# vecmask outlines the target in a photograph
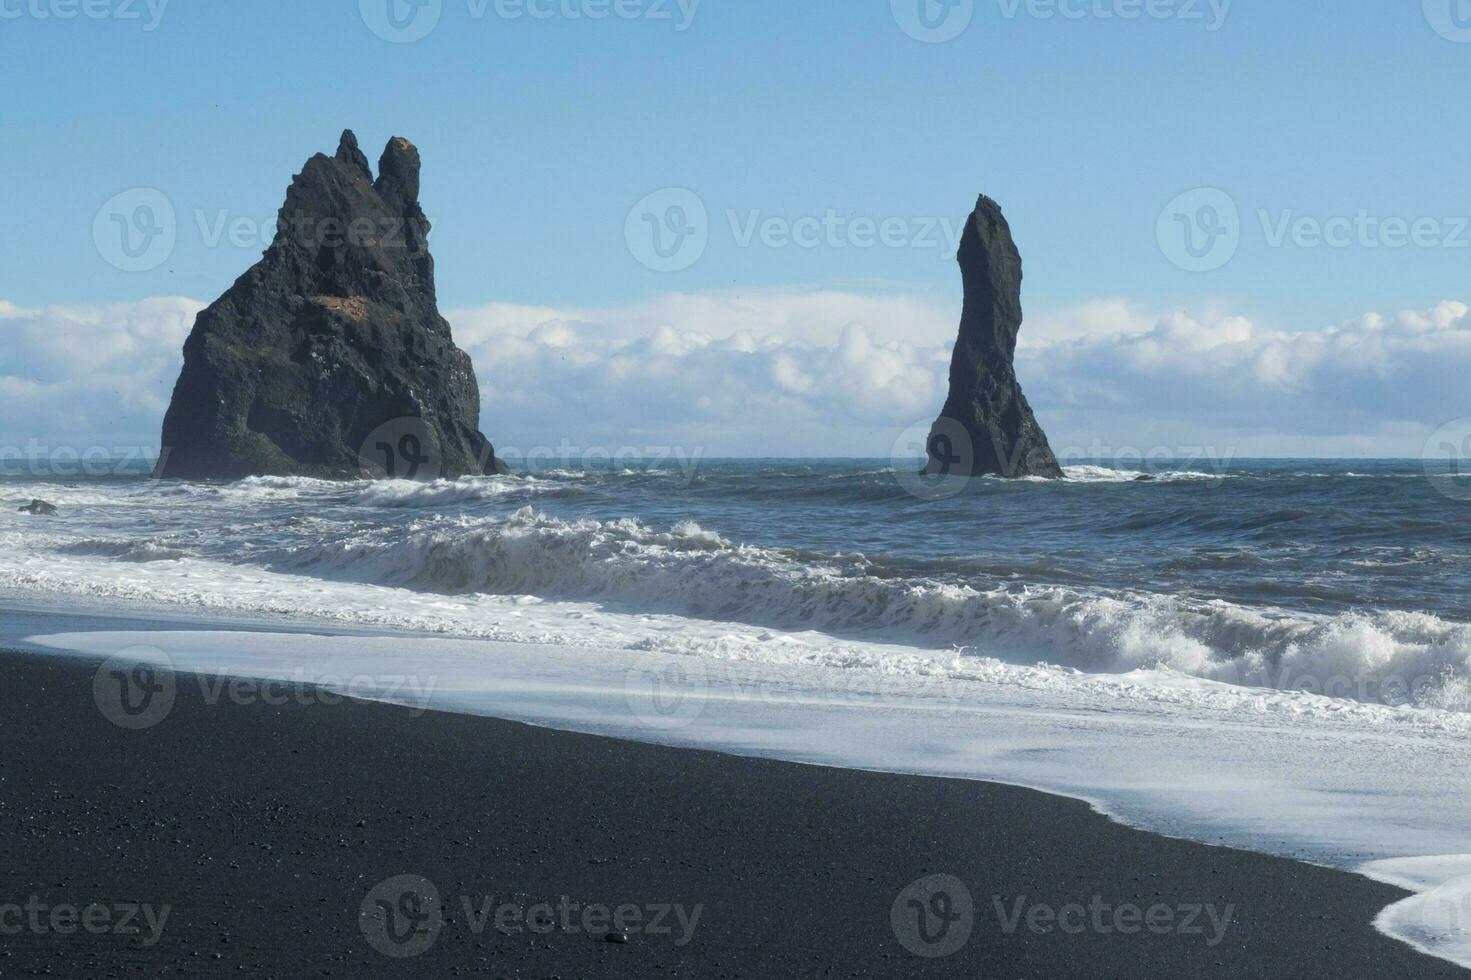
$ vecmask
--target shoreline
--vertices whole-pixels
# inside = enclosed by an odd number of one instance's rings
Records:
[[[125,900],[171,911],[154,945],[137,936],[8,935],[5,973],[68,964],[70,973],[172,963],[195,975],[444,975],[452,966],[500,975],[696,975],[1069,976],[1464,976],[1459,968],[1419,953],[1373,929],[1374,917],[1409,892],[1347,872],[1155,835],[1119,824],[1081,801],[997,783],[828,768],[569,733],[488,718],[334,698],[308,703],[209,703],[186,683],[161,724],[125,731],[104,718],[94,697],[95,659],[5,653],[6,750],[1,773],[11,820],[0,822],[13,855],[0,905],[36,898],[51,907]],[[406,874],[434,883],[445,911],[431,943],[418,957],[383,955],[370,940],[359,913],[376,885]],[[551,908],[556,928],[545,934],[496,929],[495,922],[541,906]],[[960,926],[917,931],[923,908],[957,914],[970,934],[951,952]],[[604,942],[604,925],[632,924],[626,944]]]

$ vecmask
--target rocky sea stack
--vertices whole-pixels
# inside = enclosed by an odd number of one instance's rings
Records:
[[[1023,276],[1021,258],[999,204],[983,195],[966,225],[958,255],[964,286],[964,300],[959,335],[952,358],[949,396],[927,442],[927,474],[936,475],[1062,478],[1063,472],[1019,385],[1012,361],[1023,316],[1020,297]]]
[[[333,156],[314,155],[294,179],[280,211],[276,237],[260,261],[199,316],[184,348],[184,365],[163,423],[159,476],[195,479],[235,479],[255,475],[299,475],[328,478],[391,477],[420,479],[503,471],[488,440],[478,431],[479,392],[469,356],[453,344],[449,323],[438,313],[433,261],[426,242],[431,227],[419,204],[420,157],[414,146],[402,137],[390,140],[381,158],[376,179],[350,130]]]

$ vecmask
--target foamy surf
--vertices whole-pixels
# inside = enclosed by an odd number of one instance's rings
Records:
[[[1229,473],[1222,467],[1212,470],[1186,469],[1143,470],[1087,464],[1076,464],[1062,467],[1068,482],[1087,483],[1128,483],[1220,480],[1228,477]]]
[[[1471,708],[1466,682],[1471,673],[1471,627],[1424,614],[1389,612],[1310,617],[1272,609],[1249,609],[1224,601],[1194,601],[1140,592],[1103,595],[1025,585],[985,590],[918,577],[899,577],[880,560],[860,556],[817,556],[735,545],[689,521],[660,531],[631,518],[613,522],[556,520],[525,507],[508,519],[430,523],[388,536],[373,533],[296,549],[269,560],[273,568],[448,594],[534,595],[550,599],[595,601],[674,614],[790,630],[802,628],[922,647],[958,647],[1005,659],[1042,660],[1087,670],[1112,672],[1159,667],[1244,685],[1315,691],[1363,700],[1457,709]]]
[[[1370,877],[1411,891],[1416,894],[1389,907],[1375,919],[1375,928],[1429,955],[1471,968],[1471,854],[1452,854],[1373,861],[1362,865],[1359,870]]]
[[[96,488],[52,486],[67,521],[0,524],[0,585],[26,590],[336,620],[443,634],[577,645],[588,642],[726,656],[737,649],[768,658],[771,636],[798,637],[803,658],[832,652],[918,650],[930,661],[949,652],[1022,664],[1044,662],[1097,674],[1158,670],[1252,687],[1323,694],[1363,703],[1471,711],[1471,626],[1431,612],[1356,607],[1324,612],[1091,583],[1079,574],[1074,584],[1027,581],[1047,564],[746,545],[688,518],[659,526],[639,518],[556,517],[549,499],[589,494],[585,473],[527,478],[494,477],[432,482],[335,483],[303,478],[254,478],[227,485],[134,484],[104,494]],[[1274,569],[1269,546],[1192,552],[1161,567],[1186,580],[1201,576],[1249,576],[1270,587]],[[1359,547],[1340,560],[1361,575],[1407,576],[1448,561],[1434,546]],[[1275,522],[1240,514],[1242,531]],[[874,477],[862,469],[839,477],[862,482]],[[1113,492],[1104,484],[1078,492]]]
[[[969,586],[886,576],[860,555],[818,563],[733,544],[691,523],[656,531],[635,522],[560,522],[523,511],[506,521],[440,522],[280,551],[262,549],[249,566],[193,559],[166,541],[85,540],[59,547],[44,568],[0,567],[0,587],[302,617],[504,640],[675,649],[693,655],[770,657],[776,636],[796,637],[796,646],[780,647],[803,659],[860,649],[881,657],[906,648],[961,665],[987,658],[1017,663],[1043,662],[1093,673],[1157,670],[1276,691],[1304,691],[1367,703],[1471,711],[1471,627],[1418,613],[1378,612],[1315,617],[1144,593],[1094,595],[1059,587],[1009,586],[982,591]]]

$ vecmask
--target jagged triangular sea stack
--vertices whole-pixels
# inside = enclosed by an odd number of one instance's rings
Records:
[[[164,420],[158,476],[231,479],[254,475],[302,475],[332,478],[367,476],[423,477],[491,473],[502,469],[488,440],[478,431],[479,392],[469,356],[454,345],[449,325],[438,312],[433,261],[426,244],[430,225],[419,204],[420,157],[408,140],[392,138],[382,156],[376,181],[353,133],[344,132],[335,156],[314,155],[294,179],[281,210],[276,236],[261,260],[199,316],[184,348],[184,365]]]
[[[926,473],[962,476],[997,475],[1011,478],[1033,476],[1059,479],[1063,474],[1055,456],[1022,391],[1013,366],[1017,338],[1023,317],[1021,304],[1022,262],[1008,225],[998,204],[983,194],[966,226],[958,254],[964,285],[964,302],[959,334],[952,358],[949,397],[928,439]]]

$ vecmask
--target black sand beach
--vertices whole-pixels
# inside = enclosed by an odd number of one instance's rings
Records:
[[[1467,974],[1377,934],[1369,922],[1402,892],[1347,874],[1120,828],[1076,801],[999,785],[835,770],[660,747],[366,703],[208,704],[196,680],[180,676],[177,702],[165,721],[143,731],[124,731],[108,721],[93,702],[94,664],[26,654],[4,654],[0,770],[0,977],[633,977],[1298,978],[1459,977]],[[402,947],[386,936],[382,912],[359,918],[374,886],[402,874],[432,881],[443,903],[443,924],[410,915]],[[890,914],[906,885],[931,875],[953,875],[974,897],[972,916],[953,887],[931,903],[925,938],[905,895],[895,930]],[[405,901],[396,886],[374,893],[407,914],[432,907]],[[627,943],[606,941],[621,905]],[[135,904],[134,935],[113,929]],[[526,913],[552,931],[525,932]],[[1010,935],[1001,922],[1021,912]]]

